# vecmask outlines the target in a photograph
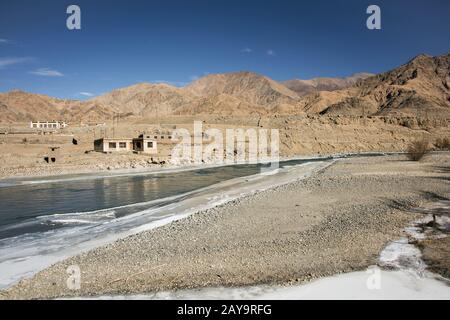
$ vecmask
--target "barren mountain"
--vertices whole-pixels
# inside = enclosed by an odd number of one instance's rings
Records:
[[[343,78],[316,78],[308,80],[295,79],[282,82],[283,86],[284,85],[301,96],[305,95],[319,92],[324,91],[333,91],[347,88],[355,85],[359,81],[367,78],[374,75],[369,73],[358,73],[351,76]]]
[[[133,114],[125,114],[120,112],[117,108],[102,104],[90,101],[85,102],[77,101],[71,101],[66,108],[63,109],[60,114],[60,118],[66,120],[76,122],[80,121],[87,122],[99,122],[104,121],[108,119],[112,119],[114,115],[118,115],[118,114],[122,117],[130,116]]]
[[[27,93],[19,90],[14,90],[7,93],[0,93],[0,99],[1,119],[8,121],[23,121],[49,119],[59,119],[61,111],[71,103],[65,100],[61,100],[44,95]]]
[[[185,90],[165,84],[159,84],[141,83],[128,87],[118,89],[99,97],[95,98],[89,101],[104,105],[114,107],[122,113],[127,114],[131,113],[138,116],[163,115],[167,115],[176,113],[177,109],[182,106],[191,102],[195,97]]]
[[[178,110],[180,114],[189,115],[196,114],[230,116],[245,116],[255,114],[267,114],[267,110],[259,106],[248,103],[233,96],[225,94],[212,95],[214,96],[199,97],[189,104],[182,107]]]
[[[356,90],[353,88],[345,90],[327,91],[322,91],[304,96],[301,100],[301,104],[300,109],[309,114],[317,114],[322,112],[328,109],[330,105],[334,105],[335,104],[351,97],[355,94]]]
[[[433,57],[426,55],[419,55],[404,65],[392,70],[361,81],[353,88],[347,91],[348,97],[329,106],[323,113],[362,115],[360,114],[391,115],[432,116],[450,116],[450,53],[442,56]]]
[[[178,115],[213,114],[227,116],[245,116],[255,114],[265,115],[280,114],[299,114],[303,113],[345,115],[406,115],[450,117],[450,54],[436,57],[421,55],[396,69],[374,76],[367,74],[357,74],[348,78],[339,79],[325,78],[309,80],[293,80],[286,83],[291,89],[267,77],[255,73],[247,72],[208,75],[183,88],[174,87],[166,84],[155,84],[143,83],[115,90],[102,96],[86,101],[65,100],[57,99],[48,96],[17,91],[0,94],[0,122],[9,122],[56,119],[76,122],[81,121],[98,121],[111,119],[115,113],[125,117],[129,116],[148,117],[166,115]],[[314,92],[305,95],[309,89]],[[336,88],[350,86],[344,89]]]
[[[219,74],[209,75],[204,77],[187,86],[185,89],[195,95],[204,97],[207,96],[216,96],[220,94],[226,94],[232,96],[252,105],[259,106],[269,109],[275,107],[280,104],[296,104],[299,100],[298,94],[279,83],[267,77],[251,72],[239,72],[235,73]]]
[[[16,122],[39,121],[57,120],[74,121],[94,121],[108,119],[117,111],[112,107],[90,102],[83,102],[75,100],[67,100],[59,99],[44,95],[29,93],[18,90],[14,90],[6,93],[0,93],[0,122]]]

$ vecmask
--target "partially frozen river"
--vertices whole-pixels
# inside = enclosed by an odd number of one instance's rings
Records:
[[[184,217],[194,212],[211,207],[250,193],[301,178],[305,172],[312,172],[315,168],[330,164],[332,159],[317,159],[280,161],[279,169],[266,171],[268,164],[248,164],[159,173],[145,173],[115,176],[99,177],[88,175],[61,177],[48,179],[36,178],[19,181],[15,180],[1,181],[0,198],[0,288],[5,288],[18,280],[67,257],[140,231],[150,229]]]

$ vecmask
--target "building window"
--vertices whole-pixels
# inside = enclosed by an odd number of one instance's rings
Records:
[[[164,136],[161,136],[161,139],[164,139]]]
[[[136,141],[136,149],[141,149],[141,142],[140,141]]]
[[[147,147],[149,148],[153,148],[153,142],[147,142]]]
[[[116,143],[114,142],[109,142],[109,149],[116,149]]]
[[[172,136],[168,136],[168,139],[172,139]]]
[[[119,148],[126,148],[127,147],[126,142],[119,142]]]
[[[157,139],[159,137],[155,136],[154,135],[154,139]]]

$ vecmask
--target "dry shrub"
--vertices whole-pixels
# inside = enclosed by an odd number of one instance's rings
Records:
[[[422,140],[418,140],[411,142],[406,151],[408,159],[414,161],[418,161],[422,159],[426,154],[430,152],[429,143],[427,140],[423,139]]]
[[[450,139],[446,138],[438,138],[434,144],[438,150],[450,150]]]

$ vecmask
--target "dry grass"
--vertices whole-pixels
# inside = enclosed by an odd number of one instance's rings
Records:
[[[438,138],[434,144],[437,149],[440,150],[450,150],[450,139],[448,138]]]
[[[411,142],[406,151],[408,159],[412,161],[420,161],[426,154],[430,152],[430,146],[428,141],[424,139],[420,140],[418,140]]]

